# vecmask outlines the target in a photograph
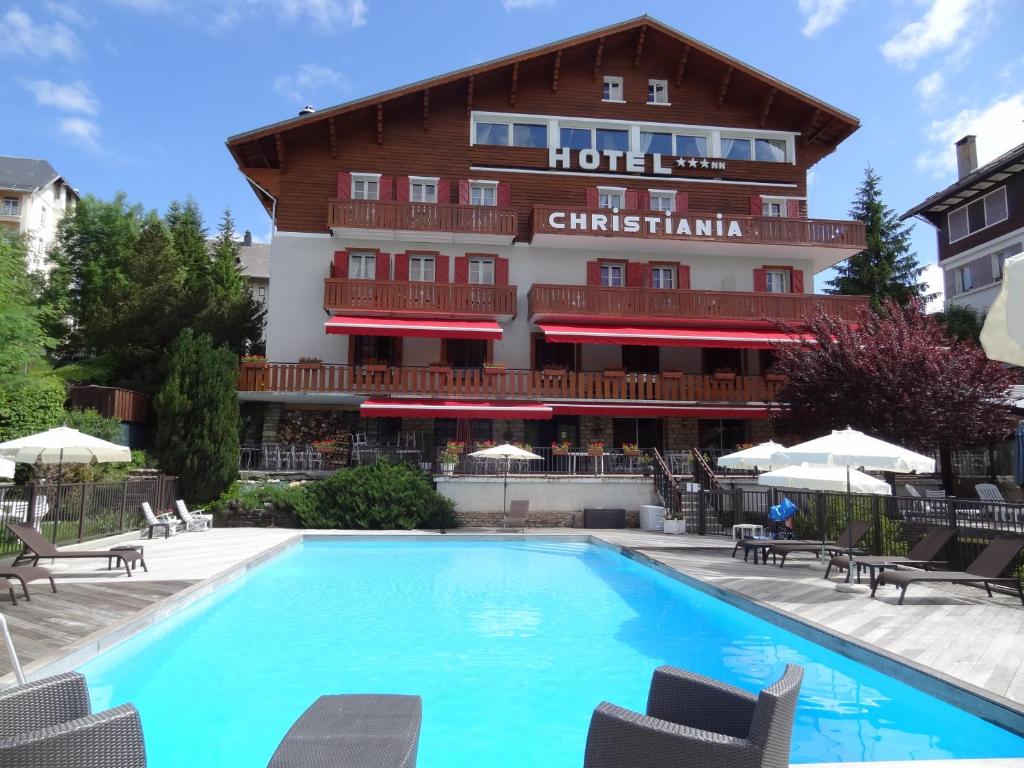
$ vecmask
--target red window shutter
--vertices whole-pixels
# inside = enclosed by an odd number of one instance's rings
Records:
[[[460,284],[464,284],[468,283],[468,256],[454,257],[454,283]]]
[[[638,191],[634,189],[627,189],[624,196],[625,208],[628,210],[637,210],[639,207]]]
[[[650,192],[647,190],[638,190],[637,193],[636,206],[636,210],[650,210]]]
[[[601,282],[601,275],[600,262],[596,261],[589,261],[586,266],[586,281],[588,286],[600,286]]]
[[[401,202],[408,202],[410,190],[408,176],[401,176],[399,177],[395,177],[395,190],[396,194],[395,199]]]
[[[392,201],[393,178],[389,176],[381,176],[379,182],[379,194],[378,199],[381,201]]]
[[[471,205],[470,182],[469,180],[464,179],[459,181],[458,190],[458,205]]]
[[[437,202],[440,204],[451,204],[451,180],[443,179],[438,181],[437,188]]]
[[[347,251],[342,250],[335,251],[332,266],[333,273],[332,276],[336,278],[348,278],[348,255]]]
[[[675,212],[684,214],[688,213],[689,206],[688,199],[688,193],[684,192],[677,192],[676,197],[676,201]]]
[[[677,266],[678,288],[686,290],[690,289],[690,266],[681,264]]]
[[[791,273],[791,293],[804,293],[804,274],[802,270],[793,270]]]
[[[499,182],[497,189],[497,207],[507,208],[511,206],[510,197],[511,191],[509,182]]]
[[[591,187],[586,190],[586,207],[593,209],[598,208],[599,202],[599,198],[598,189],[595,187]]]
[[[750,198],[750,214],[754,216],[763,216],[763,202],[760,195],[752,195]]]
[[[377,281],[388,281],[390,276],[389,261],[389,254],[383,253],[378,251],[375,260],[375,277]]]
[[[643,263],[641,266],[641,287],[651,287],[652,283],[652,265],[649,263]]]
[[[508,259],[500,257],[495,257],[494,264],[494,284],[500,286],[509,286],[509,263]]]
[[[339,172],[337,179],[337,200],[347,200],[351,199],[351,173],[345,172]]]
[[[394,254],[394,277],[395,281],[408,281],[409,277],[409,257],[407,253]]]
[[[793,199],[789,199],[786,201],[787,217],[792,218],[800,218],[800,205],[798,200]]]
[[[446,255],[437,255],[435,258],[435,282],[440,283],[449,283],[449,257]]]
[[[644,267],[647,266],[638,262],[628,262],[626,266],[626,287],[645,287],[644,280]]]
[[[754,292],[767,292],[767,271],[764,269],[755,269],[753,272],[753,276]]]

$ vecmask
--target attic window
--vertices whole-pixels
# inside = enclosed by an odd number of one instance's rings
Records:
[[[603,79],[603,92],[602,101],[624,103],[623,90],[623,78],[618,76],[605,76]]]
[[[668,105],[668,101],[667,80],[661,80],[651,79],[649,81],[647,102],[650,104],[663,104]]]

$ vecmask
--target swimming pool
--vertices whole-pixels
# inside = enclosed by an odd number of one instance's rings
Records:
[[[755,691],[778,677],[789,662],[806,666],[794,734],[792,760],[799,763],[1024,756],[1022,738],[601,546],[544,540],[467,541],[466,540],[305,542],[211,596],[109,650],[80,668],[88,677],[95,710],[130,701],[141,711],[151,767],[256,768],[263,767],[291,723],[321,694],[353,692],[408,693],[423,696],[423,723],[418,764],[423,768],[580,767],[591,711],[602,699],[642,711],[652,670],[663,662],[697,671]]]

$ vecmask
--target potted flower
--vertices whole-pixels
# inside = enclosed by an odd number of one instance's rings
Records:
[[[670,510],[666,510],[663,522],[663,529],[665,534],[682,534],[686,533],[686,520],[678,517]]]
[[[462,452],[463,444],[451,442],[439,453],[439,462],[442,473],[446,476],[452,476],[454,472]]]
[[[267,364],[266,356],[252,354],[250,355],[243,355],[241,358],[241,363],[244,368],[265,368]]]
[[[490,361],[486,361],[483,366],[485,373],[494,375],[504,373],[507,371],[507,366],[505,363],[501,363]]]
[[[653,461],[650,455],[645,454],[640,456],[639,460],[642,473],[644,477],[651,477],[653,473]]]
[[[638,444],[626,442],[622,444],[623,454],[627,457],[640,457],[640,450]]]
[[[565,366],[546,366],[541,370],[545,376],[558,377],[564,376],[567,372]]]
[[[736,378],[736,370],[729,368],[719,368],[714,371],[714,379],[718,381],[734,381]]]
[[[569,456],[570,444],[568,440],[564,440],[557,442],[552,442],[551,447],[553,456]]]
[[[513,445],[515,447],[528,452],[533,452],[533,446],[528,443],[522,442],[514,442]]]
[[[484,440],[476,443],[476,450],[483,450],[495,447],[495,442],[492,440]]]
[[[324,454],[330,454],[334,453],[337,447],[335,440],[318,440],[312,442],[311,445],[314,451]]]
[[[370,358],[363,365],[364,371],[380,373],[386,372],[389,366],[386,361],[375,358]]]
[[[436,361],[429,364],[429,370],[433,373],[437,373],[450,374],[452,371],[452,367],[448,362]]]
[[[604,455],[604,443],[599,441],[593,441],[587,445],[587,452],[588,456],[599,457]]]
[[[321,358],[314,356],[300,356],[298,359],[298,367],[301,369],[318,369],[322,368],[323,362]]]
[[[604,373],[605,377],[610,378],[624,378],[626,371],[622,368],[605,368]]]
[[[446,445],[445,449],[452,452],[456,455],[463,455],[465,448],[465,443],[460,441],[449,441]]]

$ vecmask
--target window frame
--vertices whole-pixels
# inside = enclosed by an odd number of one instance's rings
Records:
[[[600,282],[599,287],[622,288],[626,287],[626,282],[627,262],[623,261],[607,260],[599,260],[599,268]],[[621,284],[615,285],[604,281],[606,268],[609,270],[609,275],[611,275],[611,270],[618,270],[618,276]]]
[[[423,204],[438,204],[438,188],[440,177],[413,176],[409,176],[409,202]],[[417,200],[414,196],[414,190],[417,185],[424,186],[433,185],[433,200]]]
[[[476,285],[495,285],[496,275],[496,260],[494,256],[472,255],[467,254],[467,284]],[[473,281],[474,264],[479,265],[488,265],[490,270],[490,281],[486,282],[482,280]],[[483,276],[482,269],[478,276]]]
[[[780,218],[788,218],[788,204],[789,198],[778,196],[769,196],[761,195],[762,205],[762,216]],[[766,212],[768,206],[778,205],[780,213],[776,214]]]
[[[660,79],[652,78],[648,80],[648,94],[646,103],[650,105],[656,105],[671,106],[668,89],[668,79]],[[661,86],[664,97],[663,101],[652,99],[652,95],[656,95],[658,85]]]
[[[765,267],[764,269],[765,275],[765,288],[767,293],[784,294],[792,292],[792,278],[790,269]],[[771,278],[773,275],[781,277],[783,290],[779,291],[772,290],[772,282]]]
[[[347,252],[347,279],[352,280],[375,280],[378,252],[373,250],[368,250],[354,249]],[[368,276],[353,275],[353,267],[357,260],[360,265],[359,271],[363,273],[370,272]],[[369,270],[365,269],[368,263],[372,266]]]
[[[350,182],[350,199],[354,200],[375,201],[380,201],[380,183],[381,173],[357,172],[352,172]],[[358,182],[363,184],[372,183],[376,185],[376,196],[371,198],[367,197],[358,197],[356,193],[356,186]]]
[[[430,253],[417,253],[408,253],[407,278],[407,282],[426,283],[433,283],[437,282],[437,255]],[[430,267],[430,277],[428,280],[423,276],[425,271],[423,266],[429,262]],[[413,273],[414,271],[413,266],[415,262],[418,266],[419,277],[414,278]]]
[[[607,210],[613,210],[617,208],[621,211],[625,209],[627,187],[598,185],[596,189],[598,193],[598,209]],[[614,195],[619,195],[620,205],[615,206],[611,205],[601,206],[601,197],[604,195]]]
[[[661,290],[676,290],[679,286],[678,273],[679,275],[678,265],[667,263],[651,263],[651,288]],[[655,273],[668,272],[671,278],[671,285],[655,285]]]
[[[3,199],[2,214],[8,216],[21,216],[21,201],[20,197],[5,197]],[[13,203],[13,205],[8,205],[9,203]]]
[[[1009,209],[1007,193],[1005,185],[962,204],[953,210],[947,212],[946,228],[948,244],[953,244],[984,230],[1009,220]],[[982,201],[985,215],[985,225],[976,229],[971,230],[968,210],[969,206]],[[989,215],[988,198],[998,194],[1002,196],[1004,213],[1003,217],[994,221],[989,221]],[[962,213],[964,218],[965,228],[965,234],[954,239],[951,220],[953,216]]]
[[[648,196],[649,204],[647,209],[663,213],[668,212],[676,213],[677,197],[677,190],[655,189],[648,189]],[[655,199],[667,199],[671,200],[669,209],[655,208],[653,203]]]
[[[607,103],[626,103],[624,96],[624,79],[622,76],[608,75],[604,75],[602,79],[602,102]],[[617,87],[620,98],[616,99],[610,97],[612,90]],[[605,98],[605,91],[606,87],[608,90],[609,97]]]
[[[499,182],[494,180],[469,180],[470,187],[469,194],[469,204],[474,206],[485,207],[497,207],[498,203],[497,199]],[[474,192],[475,189],[483,190],[493,190],[494,203],[478,202],[473,202]]]

